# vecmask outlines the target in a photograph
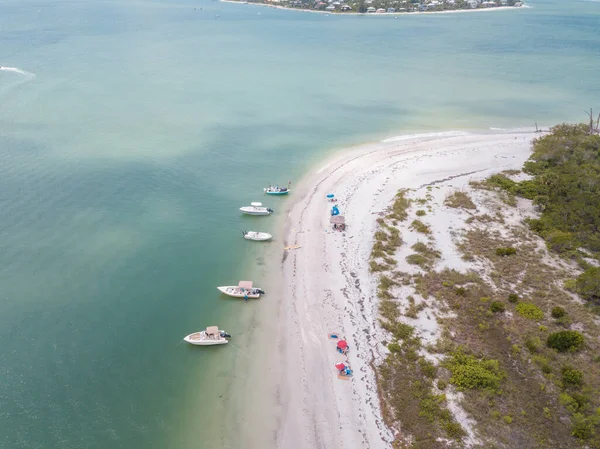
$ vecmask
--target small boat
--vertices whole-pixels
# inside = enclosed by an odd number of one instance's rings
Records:
[[[258,241],[267,241],[271,239],[272,235],[268,233],[263,232],[249,231],[243,231],[243,235],[245,239],[249,240]]]
[[[193,345],[206,346],[219,345],[228,343],[227,339],[232,337],[226,332],[222,330],[219,330],[217,326],[208,326],[206,330],[190,334],[183,338],[185,341]]]
[[[244,214],[260,216],[269,215],[274,212],[272,209],[263,206],[261,202],[252,202],[250,206],[241,207],[240,209]]]
[[[290,193],[290,192],[289,188],[283,187],[279,187],[278,185],[274,186],[269,185],[268,187],[263,189],[264,193],[270,195],[286,195]]]
[[[228,296],[239,298],[244,298],[255,299],[259,298],[261,294],[266,294],[262,289],[254,287],[252,281],[240,281],[238,286],[223,286],[217,287],[219,291]]]

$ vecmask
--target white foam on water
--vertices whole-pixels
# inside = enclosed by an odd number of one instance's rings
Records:
[[[27,77],[30,79],[35,77],[35,74],[28,72],[16,67],[8,67],[0,66],[0,71],[3,71],[16,73]]]
[[[416,138],[442,137],[448,137],[465,136],[470,134],[463,131],[447,131],[445,132],[426,133],[416,134],[411,134],[396,136],[386,139],[381,141],[381,143],[387,143],[408,140]]]
[[[20,76],[18,81],[9,83],[7,85],[3,85],[0,82],[0,94],[6,93],[8,91],[18,86],[35,78],[36,76],[35,74],[21,69],[16,67],[10,67],[0,66],[0,72],[7,72],[14,73]]]

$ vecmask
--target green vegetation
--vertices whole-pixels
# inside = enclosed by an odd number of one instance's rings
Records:
[[[512,247],[501,247],[496,249],[496,255],[499,256],[508,256],[516,254],[516,249]]]
[[[420,217],[426,215],[426,211],[421,209],[416,211],[416,215]]]
[[[502,380],[505,376],[504,372],[500,369],[498,360],[489,360],[477,358],[475,356],[466,354],[459,349],[451,354],[451,357],[445,364],[452,374],[449,382],[453,384],[460,390],[475,389],[484,389],[492,391],[497,391]]]
[[[493,301],[490,305],[490,309],[492,312],[497,313],[504,312],[505,310],[505,306],[502,302],[498,301]]]
[[[445,199],[444,204],[449,207],[456,208],[461,208],[473,210],[476,209],[476,205],[471,199],[468,194],[462,191],[455,191]]]
[[[576,280],[576,292],[585,299],[593,302],[598,303],[600,299],[600,268],[596,267],[591,267],[584,271]]]
[[[580,371],[567,366],[562,368],[562,380],[563,384],[570,386],[580,386],[583,382],[583,373]]]
[[[582,334],[576,331],[567,330],[561,331],[550,334],[547,339],[547,346],[551,348],[555,349],[559,352],[576,351],[582,348],[584,344],[584,338]]]
[[[519,297],[518,295],[514,293],[510,293],[507,298],[509,302],[513,303],[517,303],[519,299]]]
[[[557,306],[553,308],[551,312],[551,316],[556,319],[558,319],[565,316],[567,314],[566,313],[565,309],[559,306]]]
[[[421,221],[416,219],[411,223],[411,228],[417,232],[427,235],[431,233],[430,227]]]
[[[551,133],[535,141],[530,159],[525,163],[523,171],[534,178],[520,182],[513,181],[503,174],[495,175],[488,179],[483,187],[493,189],[499,189],[509,194],[531,199],[541,213],[541,218],[528,220],[530,228],[546,240],[548,248],[565,256],[576,259],[586,271],[577,278],[576,290],[583,298],[594,303],[600,303],[600,268],[592,267],[585,261],[585,257],[600,258],[600,135],[590,134],[588,125],[573,125],[563,124],[552,128]],[[577,248],[584,248],[591,254],[584,254]]]
[[[516,309],[515,309],[518,314],[525,318],[538,321],[543,319],[544,315],[542,310],[534,304],[521,302],[517,304]]]

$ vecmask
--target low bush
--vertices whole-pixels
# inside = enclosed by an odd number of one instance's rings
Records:
[[[455,191],[445,199],[444,203],[445,205],[453,208],[476,209],[476,206],[467,193],[460,191]]]
[[[416,211],[416,215],[420,217],[420,216],[424,216],[426,215],[426,211],[421,209]]]
[[[431,234],[431,230],[429,226],[419,220],[414,220],[411,224],[411,228],[417,232],[421,233],[426,235]]]
[[[561,307],[559,306],[557,306],[553,308],[551,312],[551,316],[556,319],[558,319],[566,315],[566,311]]]
[[[512,293],[508,295],[508,301],[512,303],[517,303],[519,298],[517,294],[513,293]]]
[[[525,345],[531,353],[536,353],[540,351],[542,347],[542,343],[540,338],[536,336],[536,337],[529,338],[525,341]]]
[[[505,374],[501,369],[497,360],[489,360],[476,358],[475,356],[466,354],[459,350],[452,353],[450,359],[445,362],[445,366],[450,370],[451,374],[450,382],[460,390],[475,389],[483,389],[493,391],[497,391]]]
[[[425,268],[430,265],[430,259],[420,254],[412,254],[406,257],[406,259],[407,263]]]
[[[543,312],[540,308],[535,305],[531,303],[522,303],[517,304],[516,308],[516,312],[523,317],[528,319],[535,320],[540,320],[544,318]]]
[[[562,381],[565,386],[580,386],[583,382],[583,373],[580,371],[570,367],[566,366],[561,369]]]
[[[549,335],[546,342],[548,347],[555,349],[559,352],[576,351],[582,348],[584,344],[584,337],[580,332],[568,330],[553,333]]]
[[[493,301],[490,306],[490,310],[495,313],[500,313],[505,311],[505,306],[502,302],[498,301]]]
[[[576,278],[576,290],[578,294],[586,300],[595,301],[600,300],[600,267],[591,267],[586,270]]]
[[[517,250],[515,248],[511,247],[499,247],[501,248],[497,248],[495,253],[499,256],[508,256],[516,254]]]
[[[454,290],[455,294],[459,296],[463,296],[463,297],[467,295],[468,291],[465,287],[459,287]]]

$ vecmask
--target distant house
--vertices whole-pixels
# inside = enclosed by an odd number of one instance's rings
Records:
[[[367,13],[374,13],[376,12],[376,8],[372,7],[368,7],[367,9]]]
[[[470,8],[473,9],[477,8],[478,4],[479,3],[475,0],[467,0],[467,2]]]
[[[346,4],[345,4],[341,6],[341,10],[344,11],[348,11],[352,10],[352,7]]]
[[[332,4],[335,6],[339,6],[342,4],[338,1],[334,1]]]
[[[502,6],[507,6],[508,4],[508,0],[500,0],[501,7]]]
[[[375,11],[378,13],[384,13],[386,12],[385,9],[381,8],[380,8]]]
[[[326,5],[327,4],[323,2],[319,2],[314,5],[315,10],[316,9],[324,9]]]
[[[514,6],[517,7],[521,7],[523,6],[523,2],[519,1],[515,3]]]
[[[334,5],[330,5],[325,8],[328,11],[333,11],[337,8]]]
[[[391,7],[387,9],[387,13],[395,13],[396,11],[396,9],[392,7]]]

